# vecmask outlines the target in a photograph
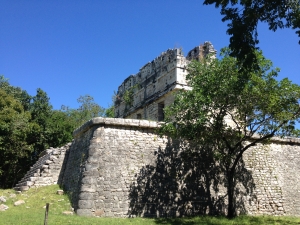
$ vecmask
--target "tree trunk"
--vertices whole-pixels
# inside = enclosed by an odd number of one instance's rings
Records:
[[[236,215],[235,207],[234,196],[234,187],[235,189],[234,180],[234,172],[231,170],[230,169],[227,173],[228,183],[227,189],[228,201],[228,209],[227,217],[230,218],[234,218]]]

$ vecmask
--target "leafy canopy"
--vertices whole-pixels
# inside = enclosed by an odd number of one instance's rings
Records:
[[[81,104],[80,105],[78,109],[74,109],[70,108],[69,107],[64,105],[61,107],[61,111],[65,113],[69,118],[69,120],[72,125],[74,129],[74,130],[82,125],[89,120],[95,117],[103,117],[106,115],[105,112],[106,110],[95,102],[93,97],[89,95],[83,95],[85,96],[80,96],[77,100],[77,102]]]
[[[94,117],[104,115],[104,108],[95,103],[92,96],[87,95],[79,97],[78,102],[82,105],[77,109],[69,109],[65,106],[65,110],[53,110],[50,100],[46,92],[39,88],[35,96],[31,96],[24,90],[19,87],[15,87],[10,85],[7,78],[2,75],[0,77],[0,187],[12,187],[28,170],[31,165],[34,164],[42,151],[50,147],[57,147],[71,141],[73,137],[72,134],[74,130],[85,122]]]
[[[213,4],[217,7],[221,7],[221,14],[223,17],[222,21],[229,21],[227,32],[230,36],[230,44],[229,46],[232,50],[231,55],[237,57],[239,61],[246,67],[254,65],[258,68],[255,51],[257,48],[256,46],[259,42],[257,28],[259,22],[264,22],[268,24],[270,30],[275,31],[279,28],[291,28],[296,30],[296,34],[300,37],[300,1],[298,0],[254,0],[204,0],[205,5]]]
[[[179,91],[173,104],[165,110],[167,123],[164,127],[164,130],[176,136],[181,136],[190,139],[196,139],[209,136],[213,138],[218,134],[222,134],[228,141],[233,137],[238,137],[239,143],[256,134],[263,136],[283,136],[298,135],[298,131],[295,127],[295,122],[299,120],[300,112],[299,107],[300,91],[300,87],[286,78],[280,81],[276,80],[279,70],[278,68],[272,69],[272,62],[264,58],[261,52],[255,52],[260,66],[258,71],[248,71],[249,80],[241,79],[242,76],[240,67],[235,58],[229,56],[231,52],[227,49],[223,49],[221,53],[222,59],[211,59],[202,63],[194,61],[189,66],[187,80],[192,89],[189,91]]]
[[[0,186],[9,185],[7,184],[14,181],[17,176],[19,171],[22,164],[31,153],[32,152],[32,148],[27,142],[28,137],[32,128],[31,124],[29,123],[30,117],[30,113],[25,111],[20,101],[16,99],[10,94],[6,93],[1,87],[0,90],[0,155]]]

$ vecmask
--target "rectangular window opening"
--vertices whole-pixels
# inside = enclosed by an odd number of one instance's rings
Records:
[[[158,103],[158,121],[163,121],[164,119],[164,106],[165,108],[164,102],[160,102],[162,103]]]

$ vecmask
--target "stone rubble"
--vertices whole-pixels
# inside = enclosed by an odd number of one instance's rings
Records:
[[[6,211],[9,207],[7,205],[3,204],[1,204],[0,207],[0,211]]]
[[[18,206],[26,203],[25,202],[24,200],[19,200],[15,202],[14,201],[14,206]]]
[[[63,195],[64,193],[64,191],[62,190],[57,190],[57,194],[59,195]]]
[[[10,194],[10,196],[8,197],[12,198],[16,198],[16,194]]]
[[[6,201],[6,200],[5,196],[0,196],[0,202],[1,202],[5,203]]]
[[[75,213],[71,211],[65,211],[63,212],[62,213],[62,214],[67,215],[73,215]]]

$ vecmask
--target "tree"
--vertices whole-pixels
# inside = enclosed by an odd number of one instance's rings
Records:
[[[70,119],[70,123],[72,123],[74,127],[74,129],[79,127],[89,120],[95,117],[100,117],[105,115],[105,109],[96,103],[95,104],[94,99],[92,96],[88,95],[83,95],[85,96],[80,96],[77,100],[77,102],[81,104],[78,109],[73,109],[63,105],[61,108],[62,113],[63,112],[67,114]]]
[[[29,168],[29,164],[26,158],[31,155],[32,150],[32,146],[27,143],[27,138],[32,128],[29,122],[30,118],[30,113],[25,111],[23,107],[21,102],[16,99],[11,95],[6,93],[3,89],[0,88],[0,155],[0,187],[12,187],[17,179],[20,179],[23,173],[19,173],[24,167]]]
[[[114,118],[115,114],[114,113],[114,109],[115,111],[114,105],[113,105],[109,106],[109,107],[105,109],[105,117]]]
[[[81,126],[83,124],[89,120],[95,117],[103,116],[105,112],[105,109],[101,107],[101,106],[94,102],[94,98],[92,96],[88,95],[83,95],[85,96],[80,96],[77,100],[77,102],[81,104],[79,108],[77,110],[77,127]]]
[[[88,95],[82,96],[77,100],[82,105],[77,109],[70,109],[66,107],[62,110],[53,110],[48,94],[38,87],[36,95],[32,97],[25,91],[18,87],[11,86],[8,81],[4,76],[0,76],[0,187],[10,187],[14,185],[16,180],[20,179],[28,170],[30,166],[36,162],[40,152],[50,147],[57,147],[71,141],[73,137],[72,134],[74,130],[85,122],[94,117],[104,115],[104,109],[94,102],[93,98]]]
[[[114,95],[112,97],[112,102],[113,103],[109,104],[109,107],[105,109],[105,117],[107,117],[114,118],[115,116],[115,105],[114,107],[117,98],[117,94],[114,90]]]
[[[5,91],[5,92],[21,102],[25,111],[27,111],[29,108],[32,97],[24,90],[23,90],[19,87],[15,87],[10,85],[8,79],[1,75],[0,78],[0,88]]]
[[[273,1],[265,0],[245,0],[241,1],[233,0],[204,0],[205,5],[213,4],[217,7],[221,7],[221,14],[223,17],[222,21],[229,21],[227,32],[230,36],[230,43],[229,47],[232,49],[231,56],[237,57],[237,58],[244,66],[249,67],[254,66],[257,70],[259,66],[256,57],[255,50],[257,49],[256,45],[259,43],[257,30],[258,22],[264,22],[268,23],[269,29],[275,31],[279,28],[289,28],[296,29],[296,33],[300,38],[300,4],[299,0],[271,0]]]
[[[67,143],[72,141],[73,137],[72,134],[76,127],[75,126],[72,120],[65,112],[58,110],[52,110],[51,114],[47,121],[47,132],[48,134],[47,143],[49,146],[56,147],[61,146]]]
[[[48,121],[51,116],[52,110],[52,106],[49,101],[50,99],[47,94],[47,93],[42,90],[43,89],[38,88],[37,90],[37,94],[32,98],[32,102],[30,103],[29,110],[31,114],[31,118],[30,122],[33,123],[34,128],[31,133],[28,139],[28,143],[32,144],[34,147],[34,151],[32,157],[32,161],[35,162],[38,158],[39,153],[46,149],[50,147],[48,141],[50,137],[50,133],[48,127],[49,123]],[[50,146],[53,147],[57,147],[55,146]]]
[[[192,89],[189,91],[181,91],[176,95],[174,103],[165,110],[166,116],[166,122],[161,128],[161,133],[172,135],[177,138],[183,138],[200,146],[205,146],[205,148],[198,148],[202,151],[207,148],[212,151],[215,163],[222,166],[226,182],[228,201],[228,217],[235,217],[235,198],[234,193],[237,182],[236,170],[240,163],[244,152],[257,143],[264,143],[274,136],[299,136],[299,131],[295,127],[295,121],[299,121],[300,113],[299,103],[300,95],[300,86],[293,84],[287,78],[280,81],[275,79],[280,69],[273,69],[271,61],[265,59],[261,53],[256,52],[259,68],[255,73],[251,70],[246,74],[250,79],[240,81],[241,72],[240,67],[235,58],[229,56],[231,52],[228,50],[222,50],[222,59],[212,59],[201,62],[192,62],[188,68],[189,73],[186,78]],[[244,73],[248,72],[243,70]]]
[[[45,122],[47,118],[51,114],[52,106],[49,101],[50,99],[47,94],[47,93],[42,90],[42,89],[39,88],[38,87],[36,96],[34,96],[32,100],[33,100],[30,106],[31,116],[32,114],[32,120],[45,127]]]

